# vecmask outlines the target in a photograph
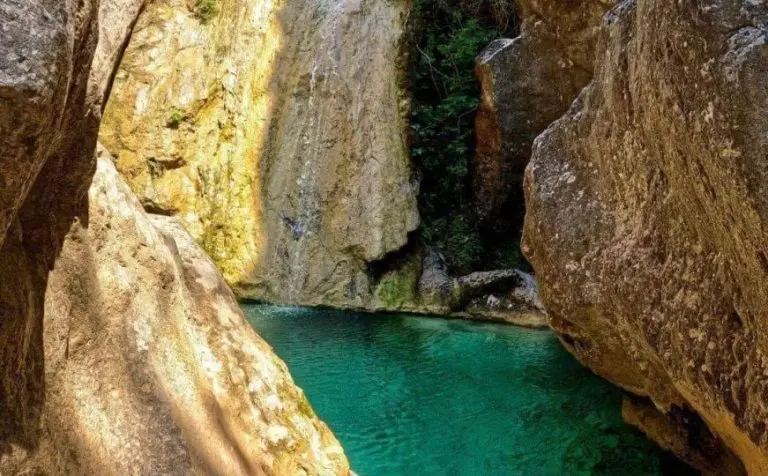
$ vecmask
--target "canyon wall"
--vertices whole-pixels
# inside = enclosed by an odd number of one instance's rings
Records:
[[[476,73],[481,85],[481,99],[476,121],[477,150],[472,163],[473,203],[478,221],[484,231],[501,240],[517,235],[522,226],[524,211],[524,199],[522,191],[523,174],[530,158],[533,140],[566,111],[581,90],[592,78],[595,41],[603,15],[616,0],[543,1],[539,0],[517,0],[517,17],[522,18],[519,36],[513,39],[500,39],[493,42],[477,57]]]
[[[370,0],[310,2],[219,0],[213,13],[203,17],[184,0],[151,3],[140,18],[121,65],[105,115],[101,141],[115,157],[118,168],[148,210],[178,217],[215,261],[240,296],[276,302],[361,307],[369,306],[374,298],[368,266],[404,246],[419,223],[416,199],[419,187],[412,174],[407,144],[408,97],[403,87],[407,59],[406,32],[411,2],[404,0],[384,2]]]
[[[112,71],[143,2],[134,0],[76,1],[25,0],[0,3],[0,176],[0,432],[0,473],[7,474],[348,474],[349,468],[340,446],[325,425],[317,420],[301,391],[294,386],[283,363],[249,327],[216,268],[174,219],[148,216],[107,159],[101,159],[96,173],[95,147],[102,105],[111,85]]]
[[[623,1],[606,16],[598,42],[594,78],[568,112],[536,140],[525,186],[528,207],[523,248],[536,270],[552,325],[567,348],[594,371],[639,397],[625,405],[626,418],[705,473],[732,474],[768,474],[768,438],[766,404],[768,400],[768,252],[766,248],[768,158],[768,88],[765,79],[768,68],[768,8],[763,1],[714,0],[705,2],[653,0]]]
[[[51,1],[0,2],[3,26],[0,30],[0,183],[0,341],[0,443],[0,454],[6,453],[11,445],[33,446],[40,437],[39,421],[45,398],[43,332],[43,311],[48,272],[53,267],[65,236],[74,217],[85,215],[85,197],[93,170],[93,157],[98,125],[97,101],[88,95],[88,81],[91,61],[97,40],[97,1]]]
[[[245,320],[236,300],[212,262],[174,218],[147,215],[106,156],[101,158],[90,190],[88,223],[73,222],[46,289],[44,332],[46,398],[41,423],[47,432],[34,453],[27,454],[10,473],[25,470],[54,474],[210,474],[233,475],[266,474],[347,474],[348,468],[342,448],[325,425],[317,419],[303,393],[293,383],[285,365]]]

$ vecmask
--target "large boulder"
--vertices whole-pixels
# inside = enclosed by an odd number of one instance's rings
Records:
[[[94,164],[93,157],[99,118],[97,102],[88,89],[90,66],[98,35],[96,0],[19,0],[0,2],[2,25],[0,29],[0,284],[0,435],[0,456],[12,445],[32,446],[40,436],[40,418],[45,398],[43,335],[43,311],[48,272],[53,266],[74,216],[85,217],[87,205],[85,199]]]
[[[76,1],[18,0],[0,3],[0,218],[0,474],[347,474],[348,466],[338,443],[312,412],[300,390],[293,385],[284,365],[244,322],[233,297],[212,264],[176,223],[160,218],[150,219],[106,160],[101,163],[94,182],[95,148],[100,112],[132,24],[144,3],[133,0]]]
[[[535,138],[566,111],[579,92],[592,78],[595,39],[603,15],[616,0],[517,0],[517,16],[522,19],[519,37],[512,39],[500,39],[493,42],[477,57],[476,73],[481,85],[481,99],[476,121],[477,149],[473,162],[473,202],[478,220],[486,231],[501,236],[518,233],[521,226],[524,209],[522,190],[523,173],[531,155],[531,147]]]
[[[457,279],[457,285],[459,300],[453,311],[453,315],[470,319],[494,321],[527,327],[544,328],[548,326],[546,312],[539,296],[537,282],[533,275],[515,269],[500,270],[472,273]]]
[[[172,0],[150,4],[138,22],[116,78],[100,136],[104,144],[116,157],[118,168],[149,211],[178,216],[199,243],[209,252],[239,296],[275,302],[365,307],[374,299],[368,266],[404,246],[419,223],[416,201],[418,184],[413,181],[407,143],[408,98],[403,85],[406,65],[406,30],[411,2],[362,0],[344,2],[312,1],[210,1],[211,9],[190,8],[187,0]]]
[[[237,302],[214,265],[174,218],[147,215],[107,158],[101,158],[91,189],[88,223],[74,221],[46,289],[44,336],[45,401],[41,422],[45,437],[27,451],[20,451],[0,463],[1,472],[44,474],[215,474],[228,475],[269,474],[348,474],[348,468],[343,451],[327,427],[317,419],[302,392],[293,383],[285,365],[246,322]]]
[[[422,265],[418,279],[414,281],[410,288],[414,290],[413,297],[395,309],[417,313],[446,316],[483,321],[492,321],[528,327],[547,327],[546,313],[539,297],[536,281],[533,276],[516,269],[512,269],[478,272],[456,278],[448,273],[447,266],[441,254],[434,249],[428,248],[423,253]],[[401,272],[404,267],[396,275],[402,280],[410,274]],[[404,283],[401,287],[408,288]]]
[[[640,428],[648,421],[649,434],[704,471],[737,473],[743,469],[713,444],[709,449],[696,447],[718,439],[740,459],[751,474],[768,474],[768,249],[768,161],[768,82],[768,6],[762,1],[715,0],[704,2],[673,2],[665,0],[624,1],[607,15],[599,40],[595,78],[566,114],[537,139],[526,175],[527,214],[523,249],[535,267],[551,323],[568,349],[599,374],[652,403],[628,413]],[[712,455],[708,463],[691,455]]]

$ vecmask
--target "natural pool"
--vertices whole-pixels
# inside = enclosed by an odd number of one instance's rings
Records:
[[[347,312],[251,305],[243,305],[251,323],[287,363],[298,385],[303,388],[320,417],[327,422],[341,441],[355,471],[361,476],[404,475],[442,476],[505,475],[637,475],[681,474],[682,469],[640,434],[622,423],[620,415],[621,393],[580,366],[549,332],[502,326],[399,315],[369,315]]]

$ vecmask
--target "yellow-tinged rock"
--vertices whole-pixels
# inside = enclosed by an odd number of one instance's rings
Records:
[[[40,448],[8,467],[10,471],[39,470],[53,474],[206,474],[237,475],[260,474],[291,475],[297,474],[346,475],[349,470],[342,448],[325,425],[316,418],[302,391],[295,386],[285,365],[247,323],[234,296],[211,261],[174,218],[146,214],[109,159],[100,159],[90,194],[89,224],[74,222],[46,290],[45,339],[47,396],[42,421],[47,435]]]
[[[418,185],[412,178],[406,140],[408,101],[402,84],[406,61],[405,37],[410,1],[383,2],[370,0],[309,2],[218,0],[214,14],[203,21],[185,0],[153,2],[140,18],[117,76],[100,135],[104,145],[115,155],[118,168],[149,210],[178,216],[241,296],[290,303],[365,306],[373,299],[366,265],[403,246],[419,222],[416,199]]]
[[[171,218],[149,218],[107,159],[101,161],[94,181],[95,149],[101,107],[124,41],[143,2],[139,0],[21,0],[0,3],[0,234],[0,474],[225,474],[347,474],[349,468],[337,441],[312,412],[301,391],[294,386],[284,365],[248,325],[214,265]]]

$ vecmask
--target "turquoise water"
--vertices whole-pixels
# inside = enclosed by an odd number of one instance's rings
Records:
[[[342,443],[354,469],[361,476],[404,475],[438,476],[507,475],[638,475],[682,474],[666,456],[637,432],[622,423],[620,415],[621,393],[580,366],[560,345],[552,333],[511,327],[397,315],[365,315],[345,312],[244,305],[249,321],[287,363],[298,385],[303,388],[320,417],[328,423]]]

